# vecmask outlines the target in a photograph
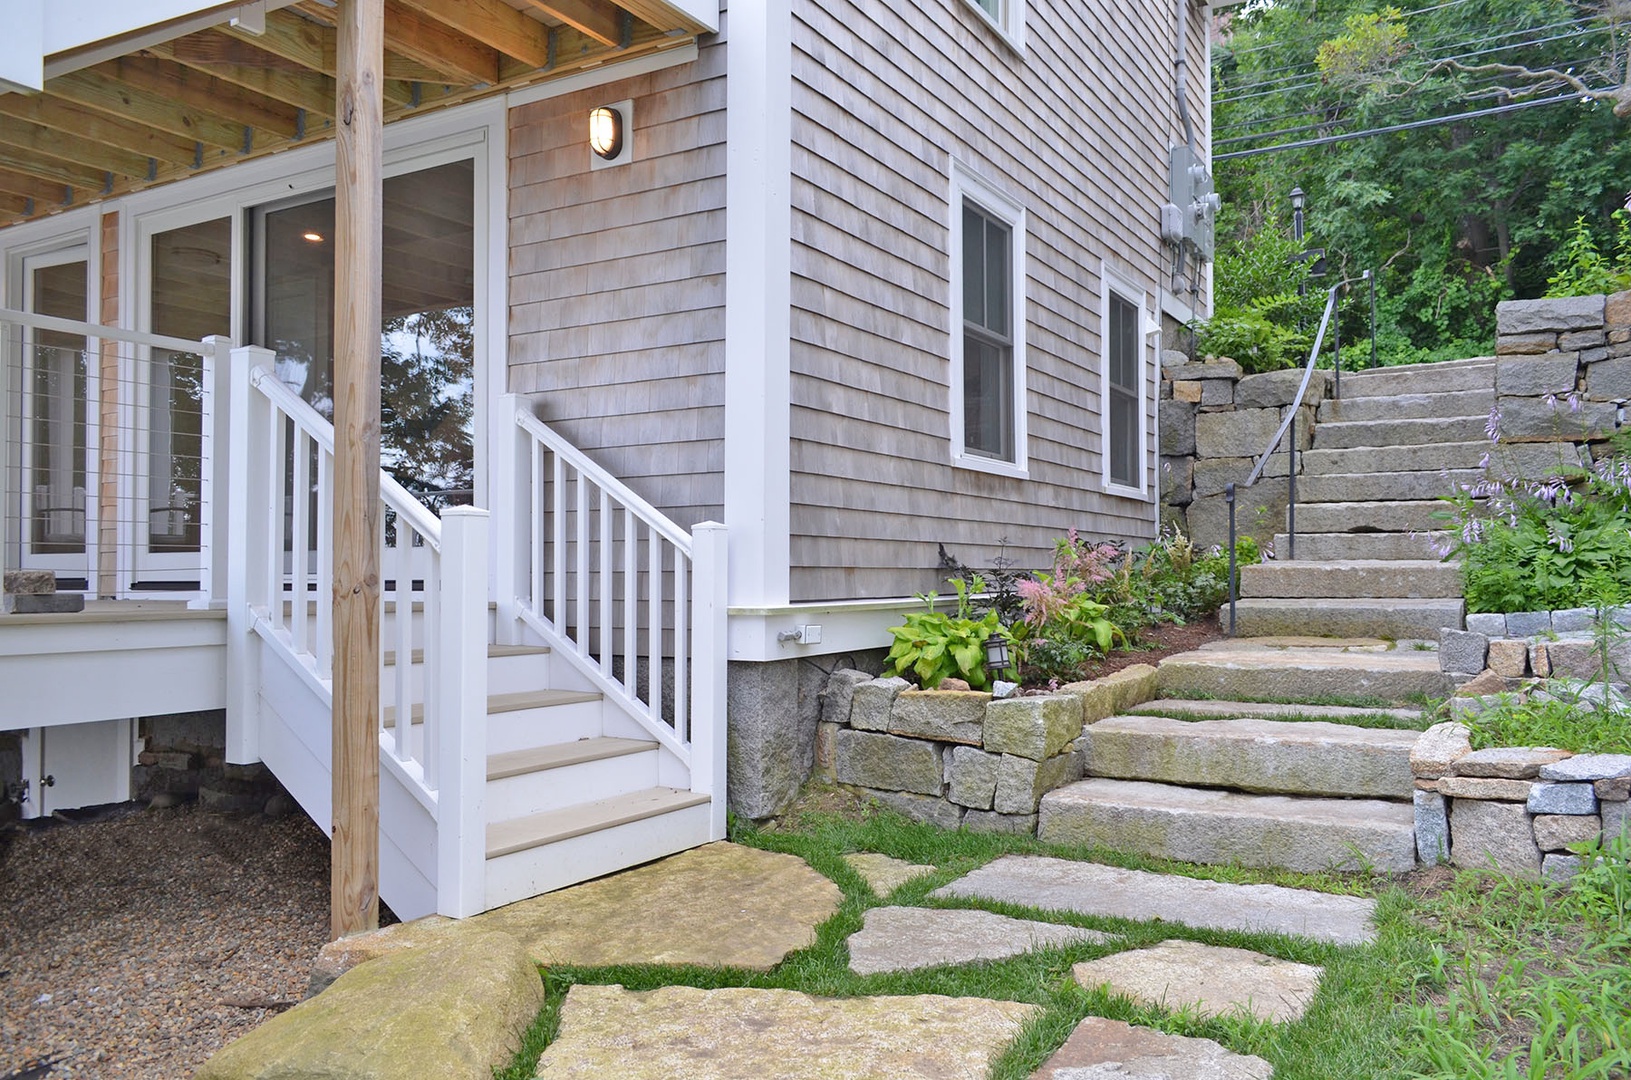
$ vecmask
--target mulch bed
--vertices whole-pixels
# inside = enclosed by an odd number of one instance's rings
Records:
[[[1136,664],[1156,665],[1165,657],[1195,649],[1226,636],[1214,614],[1182,625],[1164,624],[1144,629],[1139,634],[1139,644],[1135,648],[1117,651],[1102,659],[1084,666],[1081,679],[1095,679]]]

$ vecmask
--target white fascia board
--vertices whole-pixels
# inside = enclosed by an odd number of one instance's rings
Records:
[[[687,20],[706,28],[707,33],[718,32],[719,26],[720,0],[665,0],[666,5],[683,15]]]
[[[251,23],[266,12],[290,6],[296,0],[233,0],[227,3],[200,3],[196,0],[7,0],[42,7],[43,21],[39,58],[43,60],[42,80],[76,70],[199,30],[227,23],[241,14]]]
[[[852,654],[868,650],[888,648],[892,640],[888,629],[902,624],[907,613],[926,609],[922,598],[908,597],[877,600],[816,602],[768,607],[733,607],[729,609],[728,633],[728,658],[733,661],[764,662],[820,656]],[[778,641],[779,633],[810,625],[821,626],[822,642],[808,646],[795,641]],[[937,607],[948,610],[955,604],[956,596],[938,599]]]

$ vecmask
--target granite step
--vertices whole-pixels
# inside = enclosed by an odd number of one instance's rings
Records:
[[[1351,599],[1373,597],[1424,598],[1460,598],[1464,589],[1459,565],[1432,560],[1315,560],[1304,557],[1296,561],[1277,560],[1243,567],[1239,573],[1239,595],[1243,598]]]
[[[1342,399],[1346,401],[1354,398],[1487,390],[1494,385],[1495,362],[1493,357],[1476,357],[1460,360],[1379,368],[1356,372],[1344,372],[1342,376]]]
[[[1421,732],[1355,727],[1318,720],[1299,723],[1243,717],[1217,720],[1176,720],[1167,716],[1113,716],[1088,725],[1079,744],[1086,750],[1087,776],[1122,780],[1140,780],[1251,792],[1260,795],[1313,795],[1334,798],[1409,799],[1416,786],[1410,770],[1410,752]]]
[[[1235,633],[1247,637],[1305,634],[1339,637],[1372,636],[1395,640],[1436,640],[1441,628],[1461,629],[1466,607],[1462,598],[1327,598],[1315,600],[1300,598],[1252,597],[1237,601]],[[1230,611],[1224,604],[1219,616],[1226,626]]]
[[[1299,529],[1294,546],[1296,560],[1437,560],[1439,547],[1448,546],[1450,534],[1441,530],[1414,532],[1304,532]],[[1292,560],[1292,545],[1288,534],[1278,532],[1273,539],[1273,550],[1280,561]],[[1302,524],[1304,507],[1299,507],[1298,524]]]
[[[1299,536],[1299,555],[1303,533],[1376,533],[1427,532],[1447,528],[1447,505],[1436,498],[1403,500],[1363,501],[1303,502],[1300,488],[1296,519]]]
[[[1488,467],[1532,478],[1539,478],[1580,467],[1581,461],[1578,447],[1567,443],[1520,443],[1497,446],[1486,439],[1478,441],[1329,449],[1311,449],[1301,455],[1303,476],[1405,472],[1438,472],[1446,470],[1476,470]]]
[[[1446,442],[1469,442],[1487,438],[1488,412],[1478,415],[1421,419],[1391,418],[1359,421],[1319,421],[1315,427],[1313,447],[1319,449],[1421,445]]]
[[[1304,506],[1329,502],[1429,501],[1456,494],[1463,486],[1470,487],[1485,479],[1486,475],[1482,468],[1415,472],[1328,474],[1299,476],[1297,486],[1297,510],[1300,521]]]
[[[1195,650],[1162,659],[1156,675],[1160,695],[1168,697],[1208,697],[1238,701],[1260,700],[1290,702],[1329,699],[1367,699],[1402,705],[1416,698],[1446,696],[1454,687],[1449,677],[1439,670],[1438,656],[1435,650],[1393,649],[1380,651],[1298,646],[1284,648],[1256,645],[1249,638],[1214,643]],[[1305,601],[1255,601],[1259,603],[1291,603],[1301,605],[1305,633],[1311,611]]]
[[[1329,399],[1321,403],[1316,418],[1316,423],[1327,421],[1342,422],[1378,420],[1434,419],[1476,416],[1487,417],[1495,405],[1495,391],[1493,385],[1486,384],[1482,388],[1447,392],[1431,392]]]
[[[1039,810],[1038,839],[1048,843],[1080,845],[1185,862],[1287,870],[1311,873],[1335,870],[1383,873],[1408,872],[1416,866],[1414,809],[1409,803],[1375,799],[1327,798],[1248,794],[1143,781],[1093,778],[1053,790],[1043,797]]]
[[[1340,723],[1381,717],[1396,722],[1401,730],[1422,724],[1422,710],[1414,708],[1371,708],[1290,703],[1231,701],[1211,699],[1159,698],[1128,709],[1129,715],[1210,719],[1248,718],[1273,719],[1292,718],[1322,720]]]

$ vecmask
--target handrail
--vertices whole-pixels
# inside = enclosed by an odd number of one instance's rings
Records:
[[[250,376],[252,385],[275,404],[285,414],[331,455],[336,451],[333,425],[268,369],[256,366]],[[439,518],[389,474],[381,472],[381,498],[435,549],[440,550],[441,523]]]
[[[186,339],[122,329],[55,317],[35,314],[7,308],[0,308],[0,322],[18,324],[34,329],[65,333],[102,340],[112,340],[191,354],[203,355],[209,352],[207,341]]]
[[[1269,458],[1275,451],[1296,417],[1322,350],[1326,331],[1331,322],[1343,282],[1331,287],[1318,331],[1296,395],[1276,431],[1243,486],[1250,487],[1260,478]]]
[[[645,500],[542,422],[526,407],[517,407],[515,420],[525,430],[532,434],[581,474],[589,477],[596,487],[627,507],[688,557],[692,556],[692,537],[688,532]]]

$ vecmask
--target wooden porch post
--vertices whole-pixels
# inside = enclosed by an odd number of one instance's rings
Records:
[[[380,561],[381,500],[379,478],[383,107],[382,102],[383,0],[338,0],[334,384],[335,452],[333,527],[334,558],[333,811],[331,866],[331,927],[334,938],[377,928],[379,900],[379,665],[381,596]]]

